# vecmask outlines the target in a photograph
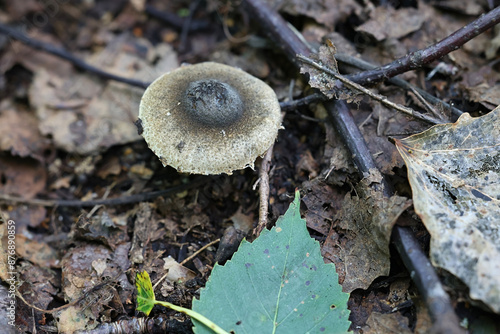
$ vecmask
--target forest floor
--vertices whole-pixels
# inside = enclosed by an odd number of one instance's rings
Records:
[[[70,55],[114,75],[139,81],[134,85],[105,78],[8,35],[0,35],[0,207],[2,215],[2,257],[7,257],[8,222],[15,224],[15,280],[26,303],[17,297],[15,327],[19,333],[69,333],[140,316],[136,311],[135,272],[147,270],[154,284],[167,272],[177,268],[179,276],[165,278],[156,289],[156,298],[189,308],[203,287],[216,263],[217,243],[183,262],[202,247],[235,231],[253,241],[252,231],[259,221],[259,174],[262,158],[257,159],[255,168],[236,171],[231,175],[209,176],[188,175],[163,166],[139,134],[135,125],[144,88],[139,82],[148,83],[181,65],[212,61],[237,67],[266,82],[275,92],[280,102],[287,103],[312,94],[309,84],[283,52],[283,45],[268,40],[258,20],[240,5],[227,1],[124,1],[5,0],[0,6],[1,22],[17,29],[33,39],[67,51]],[[370,97],[356,95],[348,106],[380,172],[398,196],[391,218],[385,218],[382,232],[368,222],[372,213],[364,204],[380,200],[364,193],[362,178],[346,146],[328,116],[328,110],[318,101],[287,109],[272,154],[269,173],[268,228],[287,210],[298,188],[302,196],[301,210],[311,236],[319,242],[325,263],[334,263],[344,292],[349,292],[350,330],[357,333],[429,333],[434,326],[425,301],[390,238],[393,224],[410,228],[428,258],[431,236],[413,207],[407,168],[393,141],[427,130],[432,125],[400,113]],[[315,52],[333,42],[338,53],[380,66],[435,43],[492,9],[489,1],[442,2],[430,1],[284,1],[268,0],[269,4],[297,29]],[[500,104],[500,30],[497,26],[476,37],[453,52],[418,69],[402,73],[399,77],[473,117],[484,116]],[[444,269],[435,267],[464,331],[482,333],[500,333],[500,319],[489,302],[477,303],[469,296],[470,285]],[[416,109],[445,123],[457,122],[457,114],[433,102],[436,115],[430,113],[415,92],[385,82],[367,87],[393,102]],[[172,310],[156,307],[149,316],[172,333],[192,333],[189,317]],[[339,61],[340,74],[360,71]],[[9,300],[9,285],[0,286],[0,299]],[[3,266],[2,282],[8,282],[11,270]],[[315,78],[311,68],[303,68]]]

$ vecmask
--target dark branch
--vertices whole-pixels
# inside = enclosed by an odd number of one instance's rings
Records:
[[[105,79],[112,80],[125,83],[129,85],[146,89],[150,83],[134,79],[124,78],[97,68],[76,57],[66,50],[56,47],[52,45],[29,37],[17,30],[6,25],[0,23],[0,34],[4,34],[13,39],[18,40],[27,45],[35,49],[43,51],[57,56],[70,62],[79,69],[95,74]]]
[[[146,13],[149,15],[159,19],[178,30],[183,30],[187,20],[186,18],[182,18],[172,13],[161,11],[150,5],[146,4],[145,9]],[[188,31],[198,31],[208,29],[211,25],[210,21],[190,19],[188,26]]]
[[[411,90],[414,89],[422,96],[427,100],[436,105],[442,105],[444,109],[448,109],[457,117],[461,116],[463,112],[457,108],[441,100],[433,95],[422,89],[412,85],[406,81],[397,77],[393,77],[388,80],[392,84],[407,90]],[[362,59],[357,58],[346,55],[338,52],[335,56],[336,60],[342,63],[350,65],[358,68],[364,70],[372,70],[378,67]],[[346,77],[350,77],[347,74]]]
[[[196,187],[198,187],[211,181],[213,179],[209,177],[200,177],[190,182],[190,183],[168,188],[166,189],[155,191],[136,194],[117,198],[84,201],[78,200],[62,200],[26,199],[0,194],[0,201],[11,203],[22,203],[34,205],[38,205],[48,207],[60,206],[63,207],[92,207],[98,205],[114,206],[117,205],[133,204],[145,201],[149,201],[161,196],[168,196]]]
[[[419,68],[436,60],[439,59],[449,53],[458,49],[464,44],[478,35],[500,22],[500,6],[499,6],[458,30],[442,40],[432,45],[425,49],[416,51],[404,57],[398,59],[388,64],[369,71],[360,72],[360,73],[347,76],[350,80],[354,81],[360,84],[368,84],[380,81],[414,69]]]
[[[280,106],[282,111],[290,111],[300,107],[308,105],[312,103],[315,103],[323,101],[327,99],[323,94],[317,93],[315,93],[308,96],[295,100],[283,102],[280,102]]]

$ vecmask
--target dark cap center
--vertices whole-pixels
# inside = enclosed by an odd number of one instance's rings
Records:
[[[230,125],[239,119],[243,112],[243,103],[237,91],[231,86],[225,83],[212,79],[206,79],[190,83],[186,90],[185,99],[190,114],[193,119],[204,125],[210,126],[221,127]]]

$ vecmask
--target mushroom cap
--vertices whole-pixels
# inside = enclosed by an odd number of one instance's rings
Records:
[[[223,173],[232,174],[232,171],[249,167],[253,168],[255,159],[266,151],[276,139],[278,130],[281,126],[281,112],[278,100],[273,90],[262,81],[239,69],[213,62],[207,62],[181,67],[161,76],[148,87],[141,100],[139,114],[139,122],[142,128],[142,134],[149,147],[159,158],[164,166],[169,165],[181,172],[201,174],[218,174]]]

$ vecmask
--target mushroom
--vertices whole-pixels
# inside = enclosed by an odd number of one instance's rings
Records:
[[[137,126],[149,147],[159,158],[164,166],[169,165],[181,172],[201,174],[218,174],[223,173],[232,174],[232,171],[249,167],[253,168],[255,159],[264,153],[273,143],[281,126],[281,115],[279,103],[275,93],[267,84],[243,71],[226,65],[210,62],[184,66],[163,75],[153,82],[146,90],[141,100]]]

